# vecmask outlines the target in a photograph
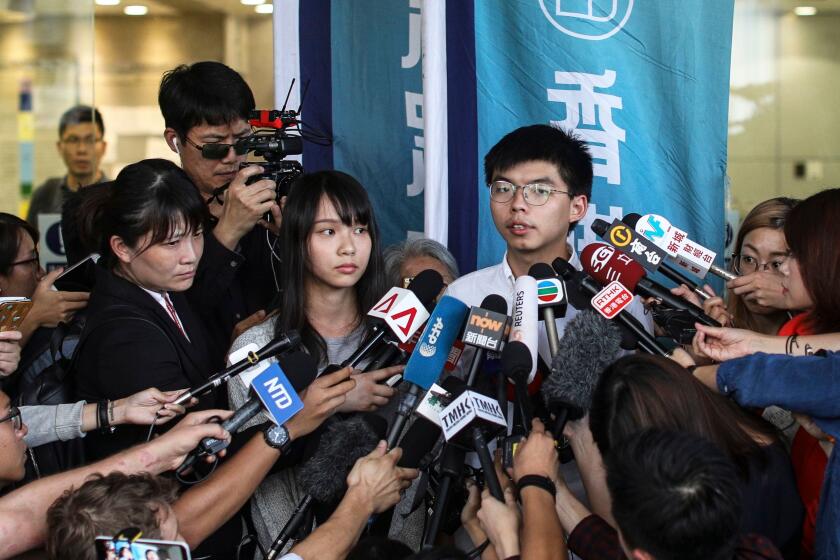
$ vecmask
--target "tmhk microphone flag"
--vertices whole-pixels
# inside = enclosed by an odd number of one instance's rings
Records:
[[[596,239],[589,226],[596,217],[611,221],[630,212],[661,214],[716,253],[723,250],[727,118],[733,7],[732,0],[449,0],[305,0],[274,0],[276,104],[281,105],[291,78],[298,78],[288,106],[296,108],[303,88],[307,91],[302,113],[303,123],[333,135],[333,146],[304,145],[303,165],[309,171],[334,167],[356,176],[370,192],[385,243],[421,234],[447,244],[464,272],[500,262],[505,246],[492,221],[483,168],[483,156],[503,135],[523,125],[553,122],[586,141],[594,160],[594,184],[589,210],[569,239],[577,250]]]

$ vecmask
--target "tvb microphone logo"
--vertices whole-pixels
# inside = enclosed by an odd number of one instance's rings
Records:
[[[429,358],[435,355],[437,348],[436,344],[439,337],[444,326],[442,319],[438,317],[435,322],[430,331],[427,341],[422,343],[419,348],[419,351],[422,356]]]

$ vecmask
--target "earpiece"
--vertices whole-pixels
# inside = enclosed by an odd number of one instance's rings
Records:
[[[177,137],[177,136],[173,138],[173,147],[176,154],[180,155],[179,146],[179,141]]]

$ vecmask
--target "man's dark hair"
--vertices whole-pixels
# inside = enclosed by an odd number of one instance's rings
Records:
[[[46,548],[50,558],[60,558],[64,560],[94,560],[96,556],[94,542],[96,535],[114,536],[122,530],[135,527],[141,530],[145,538],[160,539],[160,512],[173,504],[177,498],[179,487],[173,480],[157,477],[146,473],[130,475],[118,472],[105,475],[95,475],[81,486],[67,491],[47,510],[47,535]]]
[[[497,173],[502,173],[519,164],[531,161],[545,161],[555,165],[560,176],[569,188],[571,196],[585,195],[587,199],[591,198],[593,175],[592,159],[584,141],[558,127],[544,124],[536,124],[519,128],[505,135],[486,155],[484,161],[485,182],[489,185]]]
[[[159,105],[167,128],[173,128],[182,140],[190,129],[204,123],[215,126],[229,124],[239,119],[248,119],[249,114],[255,107],[255,100],[252,91],[240,74],[222,63],[211,61],[206,61],[188,65],[181,65],[165,73],[161,81],[158,98]]]
[[[60,118],[58,132],[61,139],[67,127],[72,125],[95,122],[101,135],[104,135],[104,122],[101,114],[98,109],[91,106],[83,105],[77,105],[64,112]]]
[[[646,430],[628,438],[613,447],[605,459],[607,483],[612,501],[612,511],[625,542],[630,549],[644,550],[659,560],[727,560],[733,558],[741,517],[741,489],[733,463],[712,443],[694,435],[660,430]]]

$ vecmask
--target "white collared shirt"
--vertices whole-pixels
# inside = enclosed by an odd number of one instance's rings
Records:
[[[167,306],[163,293],[150,290],[140,286],[139,287],[155,299],[163,309],[167,316],[172,317]],[[183,332],[188,341],[190,341],[190,339],[177,312],[173,302],[172,306],[172,310],[175,316],[173,319],[181,332]]]
[[[446,294],[454,297],[460,300],[468,306],[480,306],[486,296],[496,294],[506,299],[509,315],[512,307],[515,277],[507,261],[507,252],[500,263],[474,272],[461,277],[454,281],[448,288]],[[649,332],[653,333],[653,321],[651,315],[645,313],[644,307],[638,295],[627,309],[644,327]],[[544,322],[539,323],[538,353],[549,367],[552,362]],[[555,320],[559,337],[563,336],[566,323],[580,312],[569,304],[564,317],[559,317]],[[579,258],[573,248],[566,245],[570,256],[568,261],[577,270],[581,269]],[[468,356],[464,354],[459,361],[459,366],[463,364]]]

